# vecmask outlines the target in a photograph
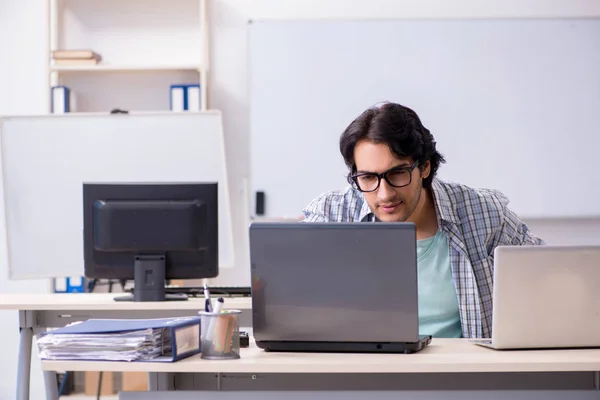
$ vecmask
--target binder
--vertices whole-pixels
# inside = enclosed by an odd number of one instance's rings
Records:
[[[51,89],[51,113],[56,114],[62,114],[70,112],[70,101],[71,93],[69,88],[65,86],[60,85],[58,86],[53,86]]]
[[[200,84],[191,84],[186,86],[187,92],[187,111],[200,111],[201,99],[200,88]]]
[[[56,293],[67,293],[68,286],[67,282],[67,278],[53,278],[53,292]]]
[[[81,293],[85,292],[85,277],[80,277],[75,276],[71,277],[53,278],[53,289],[54,293]]]
[[[175,112],[179,112],[187,110],[187,94],[186,85],[170,85],[170,110]]]
[[[67,283],[67,291],[70,293],[82,293],[86,290],[84,290],[85,284],[85,278],[80,276],[75,276],[71,277],[66,277]]]
[[[138,361],[153,362],[173,362],[201,352],[200,343],[200,316],[195,316],[186,317],[147,319],[91,319],[43,333],[37,342],[39,348],[40,358],[52,360]]]

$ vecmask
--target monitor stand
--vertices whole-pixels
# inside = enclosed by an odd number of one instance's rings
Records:
[[[115,301],[131,301],[138,302],[161,301],[183,301],[188,300],[188,296],[184,294],[165,294],[166,269],[165,254],[158,255],[136,255],[134,259],[134,286],[132,295],[119,296],[114,298]]]

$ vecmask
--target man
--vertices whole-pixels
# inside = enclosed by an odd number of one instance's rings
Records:
[[[430,334],[436,337],[467,337],[472,338],[491,337],[492,315],[493,259],[494,248],[501,245],[544,245],[543,241],[531,233],[526,225],[507,207],[508,199],[499,191],[473,188],[461,184],[446,182],[436,178],[436,172],[445,159],[438,151],[433,137],[414,111],[399,104],[386,103],[365,111],[349,125],[340,137],[340,150],[349,170],[348,179],[351,186],[346,190],[326,193],[315,199],[304,209],[304,222],[348,222],[357,221],[412,222],[416,224],[419,289],[419,322],[421,334]]]

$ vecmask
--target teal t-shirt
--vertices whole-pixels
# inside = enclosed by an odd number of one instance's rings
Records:
[[[452,276],[449,254],[449,244],[446,236],[439,230],[435,236],[417,241],[418,283],[419,331],[420,335],[431,335],[435,337],[445,338],[462,337],[462,332],[458,304],[458,300]]]

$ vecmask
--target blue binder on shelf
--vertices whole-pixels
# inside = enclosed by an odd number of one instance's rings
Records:
[[[201,105],[201,101],[200,84],[190,84],[186,86],[186,92],[187,110],[192,112],[196,111],[200,111]]]
[[[175,112],[190,111],[200,111],[201,105],[201,101],[200,84],[175,84],[170,86],[170,110]]]
[[[171,85],[170,90],[170,110],[177,112],[186,111],[188,106],[187,91],[186,85]]]
[[[70,101],[71,93],[69,88],[60,84],[59,86],[53,86],[51,89],[51,113],[56,114],[61,114],[70,112]]]
[[[116,361],[173,362],[200,353],[200,316],[195,316],[183,317],[148,319],[91,319],[43,333],[38,341],[41,359]],[[138,349],[123,349],[124,338],[130,343],[135,335],[148,335],[154,339],[155,349],[151,349],[147,338],[139,343]],[[114,359],[120,355],[129,352],[129,360]],[[85,342],[90,342],[90,349],[85,348]],[[145,357],[139,349],[143,349],[146,353]],[[61,335],[65,335],[61,345]],[[141,354],[130,354],[136,351]],[[98,351],[104,352],[99,356]],[[51,340],[48,335],[54,336]]]

